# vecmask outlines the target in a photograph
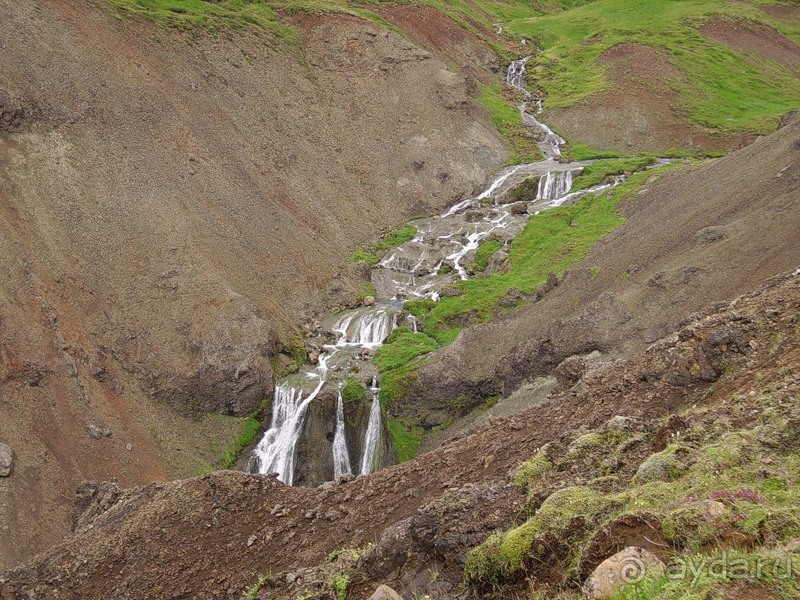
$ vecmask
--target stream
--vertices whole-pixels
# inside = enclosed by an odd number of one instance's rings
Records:
[[[310,405],[326,386],[338,386],[335,413],[335,426],[330,444],[330,467],[326,479],[370,473],[386,465],[379,451],[388,434],[380,406],[380,389],[374,376],[368,389],[370,408],[366,427],[359,438],[356,450],[349,449],[345,411],[342,389],[345,377],[352,373],[376,373],[370,359],[397,325],[402,322],[416,332],[416,320],[401,309],[405,299],[428,298],[438,301],[442,290],[469,276],[469,267],[481,242],[490,237],[503,243],[505,249],[524,228],[530,216],[549,208],[573,202],[587,193],[597,193],[624,180],[620,176],[610,183],[571,193],[573,177],[592,161],[560,163],[563,139],[538,120],[543,105],[525,89],[527,57],[511,62],[505,81],[521,92],[523,99],[519,107],[523,123],[533,131],[545,160],[508,167],[497,173],[484,192],[456,204],[440,215],[411,221],[416,228],[415,237],[390,251],[372,270],[372,281],[376,291],[376,300],[372,305],[346,311],[322,321],[319,335],[325,342],[315,365],[306,365],[297,373],[282,378],[276,383],[270,426],[254,450],[250,470],[259,473],[276,473],[279,480],[290,485],[297,483],[298,453]],[[524,180],[539,177],[535,201],[505,202],[510,192]]]

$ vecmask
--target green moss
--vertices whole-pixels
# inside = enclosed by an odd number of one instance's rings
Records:
[[[498,82],[492,85],[484,85],[479,88],[479,93],[477,100],[489,110],[491,120],[493,124],[503,137],[509,150],[508,164],[517,164],[521,162],[531,162],[544,159],[534,140],[530,137],[528,128],[523,124],[516,100],[504,96],[503,90]]]
[[[416,458],[418,449],[421,444],[424,433],[424,430],[410,421],[402,418],[389,418],[387,421],[387,427],[397,453],[398,461],[403,462]]]
[[[603,496],[588,487],[569,487],[561,490],[553,494],[545,501],[532,518],[520,526],[503,533],[494,534],[485,542],[468,553],[465,569],[467,580],[472,583],[495,584],[515,578],[525,570],[527,564],[540,560],[549,550],[549,539],[560,539],[563,543],[574,533],[569,531],[575,517],[581,517],[585,523],[598,522],[603,515],[610,510],[611,502]]]
[[[407,331],[389,338],[386,343],[375,352],[373,363],[377,366],[379,373],[383,373],[401,367],[417,357],[435,350],[439,348],[438,342],[424,333],[413,333]]]
[[[642,170],[654,163],[655,159],[648,157],[640,158],[618,159],[612,160],[600,160],[587,166],[575,179],[572,187],[572,191],[577,191],[586,189],[603,183],[609,178],[616,175],[629,174]]]
[[[494,253],[502,247],[502,243],[497,240],[486,240],[480,244],[476,252],[475,260],[475,264],[478,270],[482,272],[487,268],[489,260]]]
[[[251,416],[243,419],[238,437],[233,443],[229,445],[220,460],[220,467],[223,469],[230,469],[235,463],[244,449],[255,442],[261,429],[261,424],[255,417]]]
[[[380,380],[380,399],[382,407],[385,412],[400,402],[413,382],[416,380],[420,363],[419,361],[414,361],[400,367],[393,369],[382,374]]]
[[[512,476],[512,480],[515,485],[526,488],[540,480],[545,474],[553,470],[554,466],[551,460],[548,458],[546,449],[540,449],[534,457],[520,465]]]
[[[363,403],[367,401],[368,395],[368,391],[365,384],[352,378],[347,378],[346,382],[341,391],[343,402],[347,404],[354,403]]]

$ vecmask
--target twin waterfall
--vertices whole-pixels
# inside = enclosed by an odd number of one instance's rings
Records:
[[[482,242],[490,238],[501,242],[505,248],[521,232],[530,216],[551,207],[574,201],[583,194],[602,190],[606,185],[570,194],[573,178],[588,162],[561,163],[561,146],[565,141],[537,119],[542,104],[525,89],[526,58],[511,62],[505,82],[521,92],[524,99],[519,107],[523,122],[534,132],[545,160],[512,166],[501,171],[481,194],[458,203],[440,216],[412,220],[417,232],[413,239],[393,249],[372,269],[371,276],[378,300],[368,306],[346,311],[320,324],[317,336],[323,343],[315,365],[307,365],[298,373],[284,377],[276,385],[270,425],[254,452],[254,471],[274,474],[286,484],[308,484],[309,480],[299,476],[298,457],[323,456],[319,448],[301,448],[313,402],[328,398],[327,416],[319,422],[328,423],[326,442],[317,436],[314,443],[331,446],[324,449],[325,479],[336,479],[347,474],[368,474],[392,461],[389,443],[372,356],[399,323],[416,333],[418,321],[402,310],[403,299],[428,298],[438,301],[440,291],[471,275],[476,251]],[[347,379],[355,379],[367,390],[368,414],[365,401],[356,411],[341,391]],[[510,204],[504,200],[517,185],[534,177],[539,179],[535,198]],[[360,424],[353,425],[352,414],[359,414]]]

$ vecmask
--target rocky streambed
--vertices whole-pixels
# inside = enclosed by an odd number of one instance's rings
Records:
[[[373,361],[374,353],[400,324],[416,333],[417,319],[403,308],[404,301],[426,298],[436,302],[460,280],[470,278],[479,247],[487,240],[497,242],[483,273],[496,272],[507,259],[510,242],[523,230],[530,216],[552,207],[571,203],[587,193],[597,193],[622,181],[621,176],[608,183],[571,193],[573,177],[591,162],[562,162],[561,147],[566,142],[536,118],[542,104],[525,89],[525,67],[527,57],[510,63],[505,81],[521,93],[523,100],[519,106],[523,122],[534,134],[545,160],[511,166],[496,175],[482,193],[456,204],[442,214],[410,221],[414,237],[390,250],[370,271],[375,294],[364,299],[363,306],[324,318],[306,341],[310,363],[276,383],[270,426],[252,454],[248,469],[254,472],[275,473],[280,480],[291,485],[315,485],[346,475],[367,474],[398,461],[381,409],[378,373]]]

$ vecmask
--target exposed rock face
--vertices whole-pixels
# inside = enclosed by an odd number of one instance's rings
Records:
[[[123,496],[124,491],[117,480],[101,482],[82,482],[78,487],[75,493],[75,499],[72,523],[72,531],[78,531],[90,525],[92,521],[112,507]]]
[[[597,567],[584,585],[584,591],[590,599],[599,600],[607,598],[624,585],[641,581],[647,576],[660,574],[664,571],[665,565],[657,556],[645,549],[636,547],[628,547],[607,559]]]
[[[800,338],[800,273],[773,280],[757,291],[692,317],[684,326],[627,361],[609,361],[584,375],[587,383],[508,418],[503,418],[413,460],[372,475],[310,489],[285,486],[271,478],[225,471],[190,480],[156,484],[133,490],[92,521],[92,526],[73,535],[25,565],[1,575],[0,593],[11,596],[35,589],[39,596],[110,597],[122,584],[132,597],[179,594],[189,597],[238,596],[268,570],[275,574],[262,591],[262,598],[280,600],[296,598],[308,584],[321,591],[327,576],[342,565],[328,560],[332,551],[376,544],[353,561],[368,579],[352,578],[352,597],[367,599],[382,582],[409,598],[416,593],[451,598],[463,581],[466,552],[494,533],[519,526],[521,513],[537,508],[567,486],[587,486],[587,473],[579,461],[563,462],[538,483],[531,495],[508,481],[508,474],[549,442],[554,444],[550,459],[567,461],[563,449],[582,427],[596,428],[595,433],[641,428],[649,437],[645,443],[633,436],[622,444],[610,484],[593,479],[592,487],[628,485],[642,459],[664,448],[688,422],[679,415],[665,416],[697,406],[705,411],[697,429],[710,430],[735,418],[749,429],[762,420],[750,407],[758,406],[757,395],[773,390],[775,405],[792,412],[800,380],[795,369]],[[580,583],[610,556],[630,545],[653,552],[676,551],[657,535],[657,517],[637,512],[606,523],[601,520],[577,573],[569,568],[572,583]],[[754,344],[720,346],[730,379],[716,385],[698,379],[696,385],[675,386],[666,377],[648,378],[645,373],[666,371],[673,357],[693,353],[703,342],[730,328],[731,321],[747,321],[747,337]],[[782,443],[780,452],[796,452],[798,440],[790,422],[785,441],[764,431],[759,445]],[[564,563],[557,557],[531,574],[549,582],[550,568],[563,574]],[[751,397],[742,390],[755,392],[753,403],[724,412],[727,400]],[[547,540],[549,546],[563,552],[570,540]],[[706,508],[688,505],[684,508],[703,514]],[[601,444],[596,453],[617,453]]]
[[[11,475],[14,464],[14,456],[11,447],[4,443],[0,443],[0,477],[7,477]]]
[[[295,464],[295,485],[313,487],[334,480],[334,470],[332,448],[336,427],[336,407],[338,392],[335,385],[326,384],[315,399],[309,404],[304,422],[302,434],[297,446],[297,458]],[[363,445],[368,426],[372,399],[368,397],[362,400],[344,402],[345,434],[352,472],[358,476],[364,450]],[[380,469],[397,462],[396,453],[389,434],[383,423],[375,460]]]
[[[32,474],[30,487],[6,486],[0,499],[0,565],[8,566],[57,541],[69,528],[70,507],[63,501],[82,480],[118,477],[124,486],[194,474],[217,464],[203,427],[194,417],[207,412],[247,415],[272,395],[273,359],[297,346],[295,324],[328,303],[333,307],[363,292],[365,281],[357,266],[340,267],[355,246],[379,231],[418,214],[433,213],[478,189],[505,160],[505,150],[485,111],[469,99],[466,79],[423,47],[367,21],[340,16],[297,18],[299,48],[265,43],[264,37],[245,31],[218,36],[196,35],[188,45],[182,33],[135,18],[118,18],[98,5],[82,3],[5,3],[0,9],[0,82],[0,394],[0,427],[14,448],[27,447],[24,469]],[[103,424],[114,436],[95,439],[87,435],[86,423]],[[461,44],[492,50],[470,33],[461,32]],[[101,443],[106,461],[95,460]]]
[[[275,352],[276,340],[274,328],[257,307],[241,298],[234,298],[220,310],[208,330],[192,330],[188,344],[197,354],[199,359],[190,372],[169,372],[152,376],[146,374],[154,397],[170,405],[180,412],[192,416],[213,412],[242,416],[254,412],[264,399],[272,396],[273,384],[271,358]]]
[[[559,386],[563,389],[567,389],[571,387],[581,379],[586,372],[588,367],[585,359],[579,356],[571,356],[560,363],[556,368],[554,372]]]

